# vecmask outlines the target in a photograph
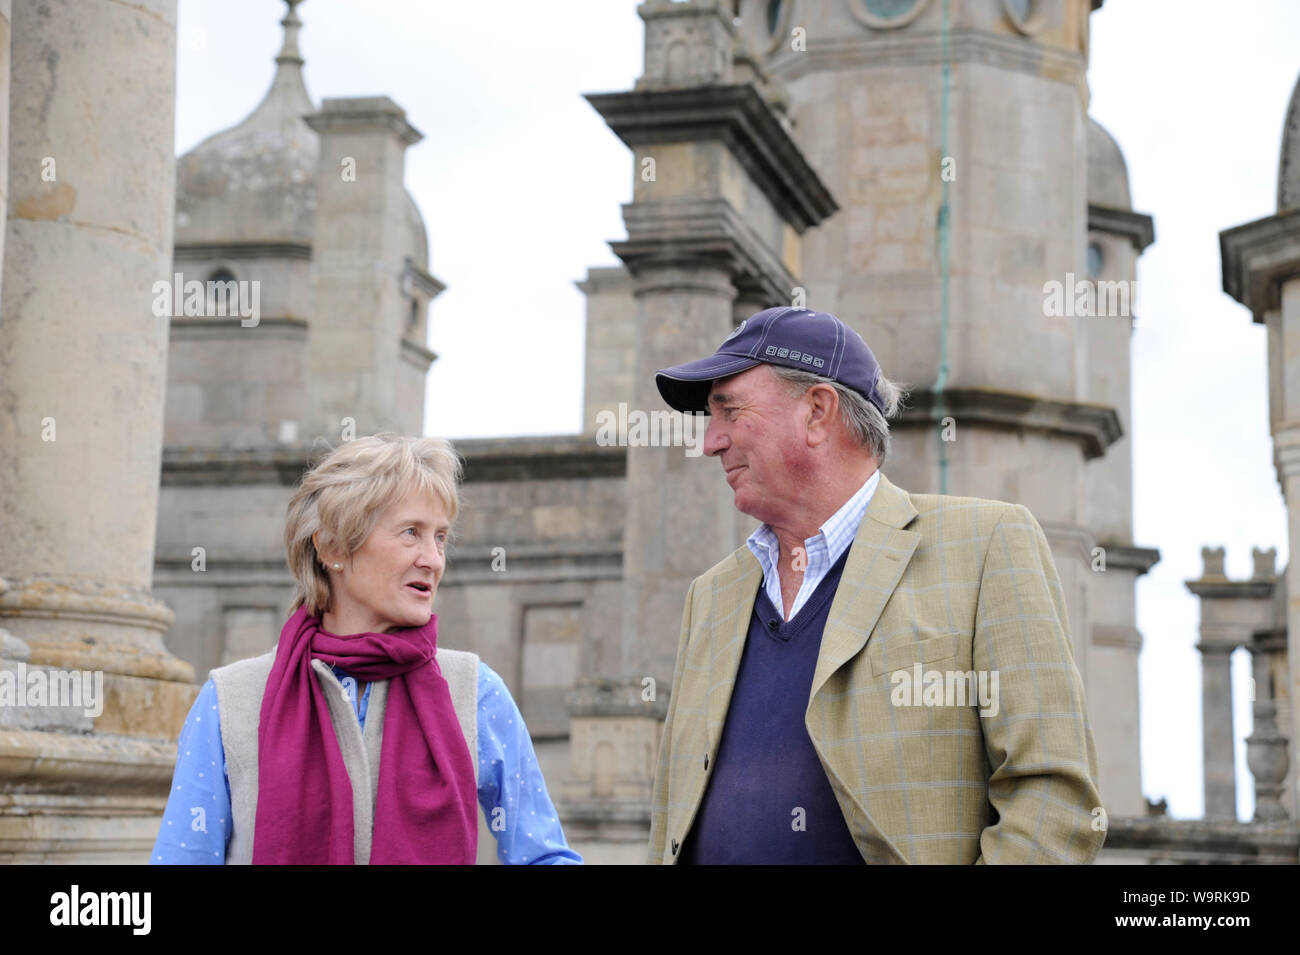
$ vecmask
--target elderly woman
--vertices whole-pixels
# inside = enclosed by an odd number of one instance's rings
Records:
[[[289,504],[285,543],[298,590],[276,647],[264,655],[214,670],[195,701],[182,730],[173,786],[150,862],[206,864],[473,864],[478,832],[477,800],[497,840],[497,855],[503,863],[565,864],[583,861],[569,849],[542,778],[524,721],[501,678],[472,654],[438,649],[434,598],[445,567],[445,546],[458,510],[459,458],[446,440],[382,434],[345,443],[308,472]]]

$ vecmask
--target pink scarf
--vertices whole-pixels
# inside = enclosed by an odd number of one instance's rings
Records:
[[[436,614],[422,627],[341,637],[325,632],[305,608],[299,608],[284,625],[262,703],[258,735],[258,801],[255,820],[253,864],[354,864],[353,793],[323,691],[310,660],[320,659],[363,681],[390,680],[385,713],[370,864],[474,864],[477,847],[477,808],[474,766],[446,684],[436,661]]]

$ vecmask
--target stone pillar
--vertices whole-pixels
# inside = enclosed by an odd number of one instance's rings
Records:
[[[324,100],[321,111],[305,118],[320,137],[320,160],[317,177],[317,206],[312,251],[312,307],[309,342],[309,373],[314,395],[312,431],[338,443],[344,419],[352,419],[356,437],[389,428],[404,433],[423,433],[423,391],[415,405],[403,406],[401,389],[404,333],[410,323],[411,264],[423,271],[423,263],[406,263],[408,200],[404,186],[405,149],[423,138],[392,99],[381,97]],[[425,350],[425,371],[434,357]]]
[[[1214,636],[1202,630],[1203,640],[1196,646],[1202,657],[1202,673],[1203,743],[1205,819],[1231,820],[1236,818],[1235,797],[1235,769],[1233,747],[1232,697],[1230,666],[1230,656],[1235,647],[1214,641]]]
[[[1256,551],[1256,573],[1250,580],[1234,581],[1225,576],[1225,549],[1206,547],[1202,549],[1203,573],[1199,579],[1186,582],[1188,589],[1200,599],[1200,642],[1196,645],[1202,656],[1203,688],[1202,693],[1205,802],[1205,819],[1210,820],[1236,820],[1233,715],[1230,656],[1239,647],[1251,647],[1255,633],[1273,628],[1276,579],[1272,575],[1271,563],[1261,559],[1261,552]]]
[[[13,13],[7,212],[0,322],[0,511],[6,515],[0,542],[0,572],[9,586],[0,597],[0,621],[18,640],[5,642],[6,669],[19,662],[47,672],[52,668],[103,675],[102,713],[91,715],[69,698],[59,707],[39,707],[0,730],[0,861],[143,862],[155,837],[176,756],[174,740],[194,695],[192,667],[166,653],[161,637],[173,614],[150,595],[161,455],[163,391],[169,317],[153,314],[154,282],[171,279],[176,0],[145,0],[132,4],[87,0],[80,2],[19,3]]]
[[[716,462],[702,456],[691,458],[680,447],[629,447],[627,470],[627,521],[624,546],[625,591],[622,650],[623,671],[632,676],[652,676],[667,687],[673,673],[684,598],[692,580],[734,548],[734,498]],[[636,278],[637,326],[636,362],[633,382],[634,408],[647,410],[664,408],[654,380],[655,370],[712,353],[732,330],[731,307],[735,291],[727,271],[716,267],[692,267],[685,263],[674,267],[642,269]],[[704,427],[708,418],[686,422]]]

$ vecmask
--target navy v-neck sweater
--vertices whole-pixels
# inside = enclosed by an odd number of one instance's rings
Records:
[[[682,848],[682,864],[863,864],[803,722],[826,621],[848,554],[847,548],[794,618],[785,622],[760,585],[719,746],[702,802]]]

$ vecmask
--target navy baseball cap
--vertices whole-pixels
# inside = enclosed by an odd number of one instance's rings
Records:
[[[804,308],[776,307],[759,312],[744,320],[710,357],[659,370],[656,374],[656,384],[665,402],[673,409],[685,413],[708,412],[707,400],[713,381],[740,373],[763,363],[799,369],[834,380],[863,395],[884,414],[884,403],[877,389],[881,367],[861,336],[833,315]]]

